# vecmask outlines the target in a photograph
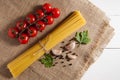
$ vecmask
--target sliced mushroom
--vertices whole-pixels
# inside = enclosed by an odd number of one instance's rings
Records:
[[[67,57],[71,59],[76,59],[78,57],[76,55],[68,54],[67,53]]]
[[[68,45],[65,46],[65,49],[69,50],[73,50],[74,49],[76,45],[75,41],[71,41]]]
[[[62,49],[52,49],[52,53],[57,56],[61,55],[62,53]]]

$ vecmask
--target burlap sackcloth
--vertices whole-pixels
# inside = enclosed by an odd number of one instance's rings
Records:
[[[108,19],[105,15],[101,10],[97,8],[87,0],[0,0],[0,80],[80,80],[84,73],[88,68],[99,56],[103,50],[104,48],[110,40],[112,38],[114,29],[109,25],[109,23]],[[78,55],[78,57],[73,66],[63,68],[60,63],[57,66],[50,68],[49,69],[44,67],[41,63],[37,61],[32,65],[25,71],[16,79],[12,79],[11,75],[6,66],[8,63],[27,49],[33,45],[55,28],[58,23],[59,23],[69,15],[73,10],[80,10],[80,11],[83,15],[85,18],[87,22],[86,26],[85,26],[79,30],[78,31],[88,30],[92,42],[87,45],[81,45],[79,49],[78,48],[74,50]],[[31,39],[28,44],[24,45],[19,45],[17,39],[10,39],[7,34],[8,28],[10,27],[14,27],[16,22],[17,21],[26,16],[28,13],[33,12],[43,4],[46,2],[51,3],[54,7],[58,7],[61,11],[61,15],[59,19],[55,19],[54,24],[49,26],[47,26],[46,30],[41,33],[38,34],[37,37]],[[74,34],[64,40],[65,42],[74,36]],[[58,44],[61,45],[61,44],[62,43]]]

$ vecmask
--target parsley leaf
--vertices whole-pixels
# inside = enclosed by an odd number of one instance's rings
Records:
[[[49,67],[47,68],[52,67],[53,63],[53,59],[51,55],[49,54],[45,54],[45,57],[39,60],[41,63],[45,65],[45,67]]]
[[[88,30],[81,32],[77,32],[75,36],[76,41],[80,43],[81,44],[86,44],[90,42],[90,39],[88,35]]]
[[[81,38],[78,32],[77,32],[75,37],[78,42],[81,42]]]

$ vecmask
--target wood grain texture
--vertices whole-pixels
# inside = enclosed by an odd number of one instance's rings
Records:
[[[81,80],[94,80],[92,79],[97,80],[107,80],[105,79],[114,80],[119,80],[120,79],[119,75],[120,71],[119,68],[120,70],[120,62],[119,64],[120,53],[119,55],[120,51],[119,49],[115,50],[117,49],[108,49],[110,50],[106,49],[105,49],[103,53],[99,58],[88,70],[88,72],[87,70],[84,76],[83,76]]]
[[[96,7],[86,0],[73,0],[69,1],[65,0],[56,0],[58,1],[50,0],[20,0],[22,1],[16,0],[11,0],[13,1],[5,0],[1,0],[0,7],[0,12],[1,10],[0,17],[1,15],[0,24],[1,22],[0,36],[1,40],[0,41],[0,48],[1,52],[0,57],[1,60],[0,65],[0,78],[3,80],[15,80],[9,77],[11,76],[6,68],[6,64],[22,53],[25,50],[30,47],[35,43],[38,41],[56,27],[56,25],[68,16],[72,11],[76,10],[80,10],[80,11],[83,15],[87,21],[87,24],[81,29],[77,31],[79,31],[88,30],[90,34],[91,39],[92,39],[91,43],[85,46],[83,45],[78,49],[73,50],[79,55],[79,56],[72,67],[68,67],[64,68],[63,67],[59,65],[49,69],[45,68],[43,65],[38,62],[36,62],[30,67],[20,76],[16,79],[19,80],[44,80],[79,80],[88,68],[96,59],[97,56],[98,58],[103,49],[107,44],[111,38],[111,37],[113,33],[113,28],[110,27],[108,19],[104,13]],[[39,5],[43,4],[43,3],[47,2],[52,3],[53,6],[60,8],[62,13],[60,18],[55,20],[55,23],[47,28],[46,27],[46,31],[40,34],[35,38],[30,40],[30,42],[26,45],[19,45],[17,41],[17,40],[10,39],[7,35],[7,31],[9,27],[14,26],[14,24],[18,19],[24,16],[30,12],[37,8],[39,8]],[[71,38],[75,35],[74,34],[64,40],[67,42],[70,38]],[[111,35],[106,35],[109,34]]]
[[[119,47],[120,42],[119,44],[120,38],[119,36],[120,32],[120,26],[119,28],[120,24],[120,8],[118,7],[120,7],[119,3],[120,5],[120,0],[113,0],[115,1],[111,0],[112,1],[108,0],[90,0],[90,1],[106,13],[107,16],[109,17],[111,26],[113,26],[115,30],[115,34],[114,36],[103,52],[103,53],[99,59],[90,67],[83,77],[82,80],[107,80],[105,79],[110,80],[120,80],[120,75],[119,77],[120,71],[119,72],[120,67],[119,69],[120,63],[119,65],[120,57],[119,59],[120,53],[119,55],[120,51],[120,45]]]

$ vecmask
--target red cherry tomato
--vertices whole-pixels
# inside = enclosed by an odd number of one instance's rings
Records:
[[[36,20],[34,15],[32,14],[28,14],[26,17],[26,21],[30,24],[34,22],[36,21],[34,20]]]
[[[51,4],[47,3],[45,3],[42,7],[44,11],[48,13],[51,12],[52,8]]]
[[[35,12],[36,18],[40,19],[38,18],[43,18],[44,16],[44,12],[42,10],[38,10]]]
[[[44,22],[40,21],[39,20],[36,24],[37,31],[38,30],[41,32],[44,30],[46,25],[45,26]]]
[[[53,24],[54,20],[53,17],[49,16],[46,16],[44,20],[45,23],[49,25],[52,24]]]
[[[8,36],[12,38],[14,38],[18,37],[19,33],[18,29],[14,27],[10,28],[9,28],[8,32]]]
[[[57,8],[53,8],[51,14],[52,12],[52,17],[54,18],[58,18],[60,15],[60,10]]]
[[[21,44],[25,44],[28,43],[29,38],[27,34],[23,33],[19,36],[19,38],[18,39]]]
[[[16,25],[16,26],[20,31],[26,28],[27,26],[27,25],[26,21],[23,21],[21,20],[17,22]]]
[[[30,37],[35,37],[37,35],[37,31],[35,27],[31,26],[28,30],[27,32]]]

